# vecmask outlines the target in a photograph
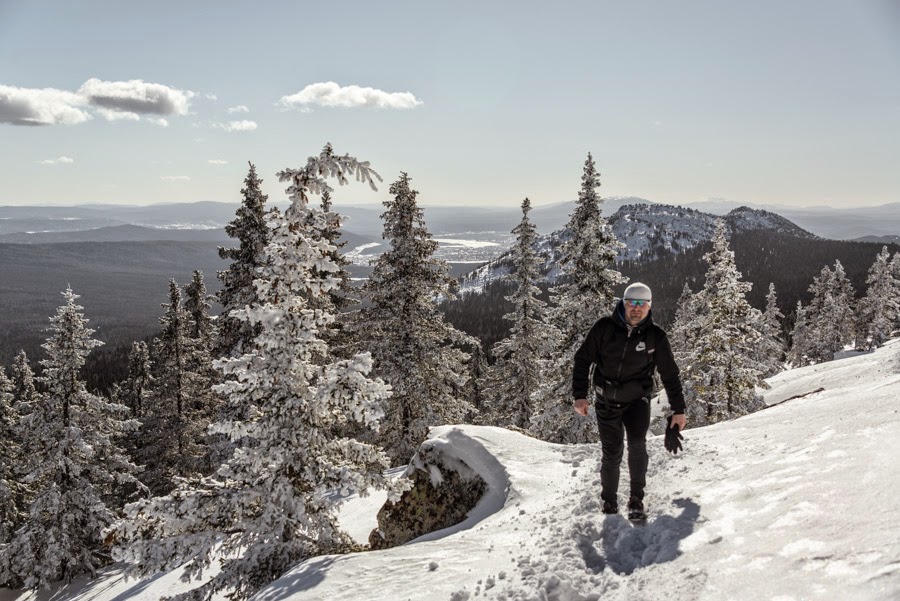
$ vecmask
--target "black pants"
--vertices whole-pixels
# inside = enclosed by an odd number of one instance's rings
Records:
[[[598,399],[595,406],[597,415],[602,452],[601,469],[601,498],[616,504],[622,458],[624,449],[624,439],[627,432],[628,456],[628,465],[630,477],[630,495],[643,501],[648,463],[648,457],[645,441],[650,422],[650,404],[641,398],[633,401],[623,408],[612,408],[607,406],[604,401]]]

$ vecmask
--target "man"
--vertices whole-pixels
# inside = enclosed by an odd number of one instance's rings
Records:
[[[574,357],[573,382],[574,408],[581,416],[587,416],[590,365],[595,364],[594,381],[598,391],[595,405],[602,451],[601,470],[601,494],[604,515],[618,513],[617,491],[626,433],[628,444],[628,465],[630,477],[630,494],[627,507],[630,520],[646,520],[643,502],[648,459],[645,441],[650,421],[650,399],[653,392],[653,370],[658,368],[673,414],[670,418],[670,425],[683,430],[686,424],[684,398],[679,373],[666,333],[652,321],[651,312],[652,293],[649,287],[641,283],[634,283],[627,287],[611,316],[598,319]]]

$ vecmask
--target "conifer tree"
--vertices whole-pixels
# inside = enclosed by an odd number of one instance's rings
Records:
[[[804,309],[803,315],[805,332],[802,336],[793,336],[791,358],[799,365],[832,361],[835,353],[841,350],[854,339],[854,292],[840,262],[836,260],[833,271],[825,266],[819,276],[815,278],[809,289],[814,297]]]
[[[485,378],[489,368],[487,357],[485,351],[477,338],[472,339],[479,344],[463,345],[464,350],[469,354],[468,369],[468,380],[463,394],[472,406],[472,411],[475,418],[474,423],[483,424],[487,423],[484,412],[486,401]]]
[[[553,340],[545,320],[545,303],[538,298],[540,291],[537,285],[540,275],[541,259],[535,250],[536,228],[527,215],[532,207],[527,197],[522,204],[523,219],[511,232],[517,236],[512,255],[514,274],[508,277],[515,283],[515,291],[505,299],[513,304],[513,312],[503,315],[504,319],[513,322],[509,336],[494,345],[492,351],[496,361],[488,370],[483,384],[489,423],[503,427],[514,426],[525,430],[530,426],[535,397],[543,381],[543,362],[549,354]]]
[[[687,405],[693,404],[697,397],[694,386],[695,374],[696,369],[699,365],[698,358],[699,345],[698,345],[708,313],[708,306],[702,303],[702,296],[693,293],[686,282],[678,301],[674,320],[669,337],[676,363],[680,368],[683,385],[683,392]]]
[[[195,270],[190,284],[184,287],[184,308],[188,318],[187,339],[186,386],[190,397],[189,412],[191,417],[193,434],[200,445],[198,449],[196,469],[203,475],[209,475],[217,468],[223,458],[220,440],[207,434],[207,426],[217,418],[222,402],[212,387],[222,379],[213,366],[212,349],[215,337],[215,329],[209,315],[210,305],[210,298],[207,294],[202,272]]]
[[[163,328],[153,344],[154,388],[150,405],[142,420],[142,443],[137,459],[145,468],[141,476],[142,481],[154,495],[163,494],[174,488],[176,477],[189,477],[202,473],[207,464],[205,460],[210,450],[206,438],[206,429],[209,423],[208,390],[209,380],[197,372],[198,366],[192,355],[193,345],[190,336],[192,325],[191,316],[183,305],[181,291],[175,280],[169,280],[169,303],[164,303],[165,313],[159,320]]]
[[[13,397],[15,403],[21,403],[25,409],[30,407],[32,402],[36,399],[37,393],[34,382],[34,374],[30,367],[26,353],[23,349],[17,355],[11,370],[11,378],[13,385]]]
[[[698,293],[696,301],[707,308],[701,322],[700,334],[695,342],[695,359],[686,372],[697,398],[688,405],[689,420],[698,425],[709,424],[743,415],[763,407],[754,387],[764,384],[761,376],[764,368],[757,359],[756,348],[762,337],[753,326],[755,319],[754,312],[745,298],[752,284],[742,281],[734,261],[734,253],[729,248],[724,220],[718,220],[713,241],[713,250],[704,257],[709,265],[703,290]]]
[[[364,292],[371,305],[358,313],[357,328],[364,328],[368,336],[363,347],[373,355],[376,373],[391,386],[393,392],[387,406],[380,441],[395,465],[406,464],[425,438],[429,427],[464,420],[473,413],[473,406],[456,392],[463,388],[468,378],[466,363],[469,357],[460,346],[478,343],[447,323],[437,307],[437,298],[450,296],[451,279],[447,263],[433,256],[438,245],[427,231],[422,210],[416,203],[417,191],[410,188],[410,178],[405,172],[390,187],[392,199],[385,201],[383,239],[390,241],[390,248],[377,259]]]
[[[207,293],[202,271],[194,269],[191,282],[184,289],[185,296],[184,307],[189,316],[188,337],[199,342],[204,348],[204,352],[209,355],[214,335],[214,331],[209,312],[211,306],[210,299]]]
[[[568,239],[562,244],[559,264],[563,273],[562,282],[550,293],[553,306],[547,319],[557,332],[557,338],[548,358],[548,370],[545,377],[546,383],[540,393],[531,432],[542,439],[554,442],[593,442],[598,438],[594,418],[583,419],[572,410],[572,368],[575,353],[596,321],[613,309],[616,287],[626,280],[615,268],[615,261],[622,244],[617,241],[611,227],[601,213],[602,200],[596,191],[600,184],[594,160],[589,152],[585,162],[579,196],[567,226]]]
[[[51,319],[50,335],[43,347],[47,353],[41,380],[47,392],[34,399],[32,411],[22,420],[29,472],[26,479],[35,489],[26,524],[17,531],[13,540],[2,552],[0,582],[18,578],[27,588],[47,588],[51,582],[61,579],[68,583],[77,574],[85,572],[92,574],[109,560],[101,548],[101,531],[113,522],[115,508],[108,506],[105,499],[115,497],[115,487],[138,483],[133,475],[136,469],[115,444],[115,440],[137,427],[137,423],[126,419],[128,409],[88,392],[79,373],[89,353],[101,343],[93,338],[75,294],[68,288],[63,294],[66,302]]]
[[[897,293],[900,286],[894,275],[887,246],[884,246],[869,269],[867,280],[868,287],[865,296],[860,300],[858,312],[857,339],[857,347],[864,350],[882,346],[889,338],[900,313],[900,297]]]
[[[145,341],[133,342],[129,355],[127,376],[118,388],[118,401],[130,409],[132,417],[139,419],[143,416],[155,383],[152,372],[149,349]]]
[[[761,335],[760,343],[757,348],[757,359],[763,367],[762,377],[767,378],[776,374],[784,369],[783,364],[786,346],[782,332],[782,324],[784,317],[777,305],[777,298],[774,283],[770,283],[766,301],[766,309],[761,315],[756,328]]]
[[[227,378],[217,388],[230,402],[250,409],[248,420],[219,422],[213,428],[240,445],[215,476],[183,483],[168,496],[139,502],[126,507],[127,518],[110,533],[120,541],[114,556],[132,564],[132,571],[147,574],[184,564],[187,577],[196,577],[214,561],[220,562],[222,570],[204,585],[176,598],[206,599],[221,591],[233,599],[246,599],[300,560],[321,554],[345,551],[351,540],[338,526],[336,507],[340,501],[336,491],[366,494],[371,488],[388,488],[393,497],[398,489],[382,476],[388,462],[383,452],[362,442],[334,435],[343,423],[354,421],[374,427],[382,414],[381,404],[389,391],[382,381],[368,379],[372,359],[365,353],[324,366],[312,362],[313,356],[328,353],[320,333],[335,316],[309,303],[310,296],[329,293],[338,285],[337,266],[327,259],[332,246],[312,234],[309,224],[315,229],[336,217],[309,206],[308,195],[330,190],[324,177],[335,177],[343,185],[351,175],[371,184],[376,175],[367,164],[347,155],[337,156],[328,144],[319,156],[311,158],[304,168],[279,172],[281,181],[290,181],[291,206],[283,213],[270,216],[271,243],[266,247],[266,259],[256,281],[258,301],[232,314],[261,330],[245,355],[216,362]]]
[[[900,252],[896,252],[891,259],[891,272],[893,276],[894,286],[892,293],[892,298],[898,299],[900,303]],[[898,311],[896,318],[893,324],[893,328],[896,329],[900,328],[900,311]]]
[[[25,486],[22,481],[24,460],[20,434],[19,414],[14,404],[14,383],[7,377],[4,369],[0,365],[0,442],[0,504],[0,547],[8,543],[21,523],[25,509]],[[0,578],[0,586],[5,581]]]
[[[808,365],[812,362],[807,353],[810,347],[810,337],[811,335],[809,321],[807,314],[807,308],[803,306],[801,301],[798,300],[795,312],[796,318],[791,332],[789,341],[790,345],[787,354],[787,360],[792,366],[797,367]]]
[[[332,210],[333,205],[330,192],[326,190],[321,197],[322,212],[327,215],[335,214],[335,219],[327,222],[320,235],[333,249],[327,255],[332,263],[338,266],[338,271],[333,274],[339,281],[339,285],[321,300],[328,304],[324,307],[327,311],[335,313],[336,318],[323,333],[323,337],[334,357],[347,358],[352,354],[353,344],[350,325],[353,318],[348,309],[359,302],[359,292],[352,287],[350,273],[347,268],[351,264],[341,251],[347,242],[340,241],[342,233],[340,218]]]
[[[263,265],[264,251],[269,239],[269,233],[267,228],[265,204],[269,197],[261,192],[262,180],[258,176],[254,165],[249,162],[250,168],[241,191],[243,199],[241,206],[237,209],[235,219],[226,225],[226,233],[239,242],[236,248],[219,247],[218,251],[220,258],[232,260],[230,266],[217,274],[223,285],[217,296],[223,310],[217,321],[217,340],[215,356],[237,356],[249,350],[246,346],[254,339],[258,331],[249,329],[250,325],[230,315],[231,310],[241,309],[257,301],[253,280],[258,277],[257,270]]]

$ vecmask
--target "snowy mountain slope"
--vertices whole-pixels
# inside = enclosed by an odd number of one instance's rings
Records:
[[[619,241],[626,245],[620,254],[619,260],[654,257],[666,252],[678,252],[711,239],[715,229],[716,216],[689,209],[665,205],[628,205],[622,207],[608,219]],[[740,206],[723,217],[730,233],[765,229],[802,238],[816,237],[776,214]]]
[[[616,238],[625,245],[619,254],[617,260],[650,260],[672,253],[679,253],[712,239],[718,216],[688,208],[658,204],[632,204],[622,206],[608,218]],[[817,237],[778,215],[762,210],[741,207],[731,211],[724,219],[731,233],[765,229],[803,239],[813,239]],[[465,293],[481,290],[489,283],[497,280],[510,273],[511,265],[510,253],[506,252],[495,259],[460,278],[460,291]],[[538,238],[538,250],[546,259],[542,272],[550,282],[554,281],[559,274],[557,266],[557,248],[568,236],[567,230],[560,230]]]
[[[900,475],[895,459],[900,448],[896,430],[900,425],[900,340],[883,349],[823,365],[785,372],[773,378],[766,400],[781,404],[735,421],[687,432],[684,455],[665,456],[660,439],[653,439],[648,497],[650,520],[644,528],[633,528],[622,516],[601,516],[598,505],[598,451],[595,445],[561,446],[547,444],[500,429],[468,426],[435,428],[431,440],[461,457],[478,456],[473,467],[482,471],[494,494],[476,508],[465,528],[450,528],[442,537],[385,551],[315,559],[301,565],[258,595],[257,599],[487,599],[631,600],[679,598],[711,600],[806,599],[885,600],[900,598],[900,499],[895,495]],[[502,489],[503,507],[485,516]],[[787,400],[820,389],[816,394]]]
[[[900,599],[900,499],[896,494],[900,478],[896,457],[900,454],[900,340],[892,340],[885,348],[819,365],[787,371],[770,379],[771,389],[764,393],[770,408],[737,420],[685,432],[685,452],[674,457],[664,454],[660,437],[649,439],[651,458],[647,500],[650,518],[646,526],[634,528],[621,516],[603,516],[599,510],[599,451],[596,445],[552,445],[498,428],[451,426],[434,429],[430,443],[466,461],[486,479],[491,491],[462,524],[387,551],[315,558],[298,566],[255,597],[261,600],[447,600],[504,599],[574,601],[645,601],[666,599],[716,601],[800,600],[883,601]],[[186,588],[174,572],[139,582],[124,582],[115,566],[98,581],[80,580],[65,588],[36,595],[0,589],[0,601],[158,599]],[[368,498],[349,501],[342,517],[359,538],[372,525],[380,501]],[[623,473],[622,490],[627,490],[627,474]]]

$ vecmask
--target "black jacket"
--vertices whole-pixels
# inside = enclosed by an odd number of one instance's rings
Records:
[[[685,404],[679,372],[665,331],[653,323],[651,314],[637,326],[629,327],[625,321],[623,304],[620,300],[612,315],[599,319],[592,328],[574,357],[573,380],[573,394],[575,399],[587,398],[589,372],[592,364],[596,364],[593,381],[601,391],[612,392],[603,396],[617,395],[617,402],[629,402],[651,394],[653,386],[652,379],[653,370],[658,369],[671,407],[676,414],[685,412]]]

